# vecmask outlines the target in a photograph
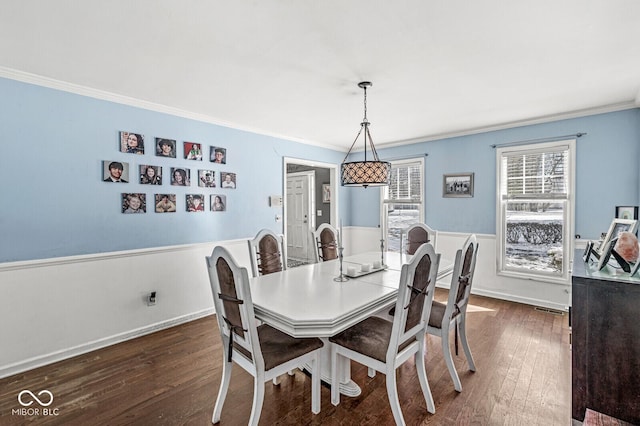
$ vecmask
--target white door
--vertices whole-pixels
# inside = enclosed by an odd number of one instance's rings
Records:
[[[287,237],[287,256],[292,259],[309,260],[309,241],[313,218],[311,212],[311,196],[315,173],[311,171],[305,172],[292,173],[287,175],[286,199],[287,219],[286,227]]]

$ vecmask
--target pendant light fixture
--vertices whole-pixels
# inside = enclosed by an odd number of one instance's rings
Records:
[[[367,119],[367,88],[372,86],[372,83],[365,81],[357,85],[364,90],[364,116],[360,130],[344,159],[341,165],[341,182],[342,186],[361,186],[365,188],[369,186],[380,186],[389,185],[390,166],[389,162],[380,161],[371,137],[369,130],[369,123]],[[364,161],[356,161],[346,162],[346,161],[361,133],[364,133]],[[368,141],[373,159],[369,160],[367,159],[367,141]]]

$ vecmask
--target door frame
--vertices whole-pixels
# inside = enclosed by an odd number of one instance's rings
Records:
[[[339,202],[337,182],[338,182],[338,165],[311,160],[291,157],[283,157],[282,187],[283,199],[283,231],[285,242],[287,241],[287,206],[286,195],[287,173],[288,164],[295,164],[329,169],[331,191],[332,197],[330,211],[330,223],[334,226],[336,226],[338,215],[338,210]],[[315,216],[314,217],[314,223],[316,223]],[[313,212],[314,216],[317,212]]]

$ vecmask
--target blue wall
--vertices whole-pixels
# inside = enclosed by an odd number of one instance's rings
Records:
[[[0,262],[36,259],[249,237],[266,227],[282,233],[282,225],[273,218],[283,210],[268,207],[268,195],[282,194],[282,157],[290,157],[340,164],[344,153],[96,99],[0,78],[0,126],[2,139],[0,161]],[[583,132],[588,134],[577,141],[576,232],[584,238],[595,238],[608,229],[616,205],[638,205],[640,194],[640,109],[629,110],[378,150],[381,158],[398,158],[428,154],[425,162],[426,222],[437,230],[495,234],[495,150],[490,145]],[[379,222],[379,189],[340,188],[339,195],[344,226],[377,226]],[[227,147],[227,165],[215,166],[206,159],[201,162],[156,157],[150,148],[155,137],[177,139],[179,147],[185,141],[201,142],[208,149],[210,145]],[[101,160],[128,161],[134,172],[141,163],[163,166],[163,186],[139,185],[134,173],[129,184],[110,184],[102,182]],[[194,180],[188,188],[168,185],[169,167],[189,167],[193,177],[199,169],[235,172],[238,177],[238,189],[232,190],[199,188]],[[149,208],[146,214],[128,215],[120,213],[121,192],[144,192],[150,200],[155,193],[176,193],[178,198],[178,213],[158,214]],[[456,172],[475,172],[475,196],[470,199],[442,198],[442,174]],[[229,204],[227,212],[186,213],[184,197],[187,193],[225,193]],[[118,133],[121,129],[145,134],[146,153],[141,156],[118,152]]]
[[[96,99],[6,79],[0,79],[0,126],[2,139],[0,161],[0,262],[36,259],[251,237],[262,227],[283,233],[282,224],[274,222],[276,213],[282,214],[282,209],[269,207],[268,196],[283,193],[282,170],[284,156],[338,164],[345,154],[339,152]],[[225,193],[229,210],[222,212],[186,213],[185,194],[206,194]],[[102,183],[102,160],[129,162],[132,174],[128,184]],[[122,192],[146,192],[149,205],[145,214],[121,214],[120,201]],[[118,152],[120,130],[145,134],[145,155],[137,155]],[[163,183],[160,187],[138,184],[137,171],[140,164],[163,166]],[[151,201],[155,193],[177,193],[177,213],[154,213]],[[153,148],[154,137],[176,139],[180,149],[176,159],[156,157]],[[201,142],[207,149],[203,161],[188,161],[180,157],[183,140]],[[191,168],[192,183],[190,187],[171,186],[168,180],[170,167]],[[214,189],[200,188],[194,178],[199,168],[216,170],[218,187]],[[227,165],[215,165],[208,161],[208,146],[227,147]],[[237,173],[237,190],[219,189],[219,171]]]
[[[515,128],[378,150],[381,159],[401,158],[428,154],[425,161],[426,221],[433,228],[444,231],[495,234],[496,192],[496,151],[490,145],[585,132],[588,134],[577,140],[576,155],[576,214],[575,231],[584,238],[595,239],[607,231],[615,212],[615,206],[635,206],[639,204],[640,186],[640,109],[628,110]],[[351,224],[363,226],[377,226],[380,220],[379,209],[379,191],[375,189],[350,189]],[[458,172],[475,172],[474,198],[442,198],[442,174]]]

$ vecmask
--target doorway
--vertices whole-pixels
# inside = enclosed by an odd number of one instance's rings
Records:
[[[283,183],[285,196],[283,202],[285,240],[287,245],[287,255],[290,266],[313,262],[314,256],[315,244],[312,240],[311,231],[316,229],[321,223],[329,223],[335,226],[336,222],[338,205],[336,195],[337,165],[307,160],[288,158],[284,158],[284,169]]]
[[[315,171],[304,171],[302,172],[287,173],[286,184],[286,202],[287,219],[286,224],[287,246],[287,255],[289,259],[301,262],[305,262],[309,260],[310,233],[310,229],[315,229],[315,190]]]

